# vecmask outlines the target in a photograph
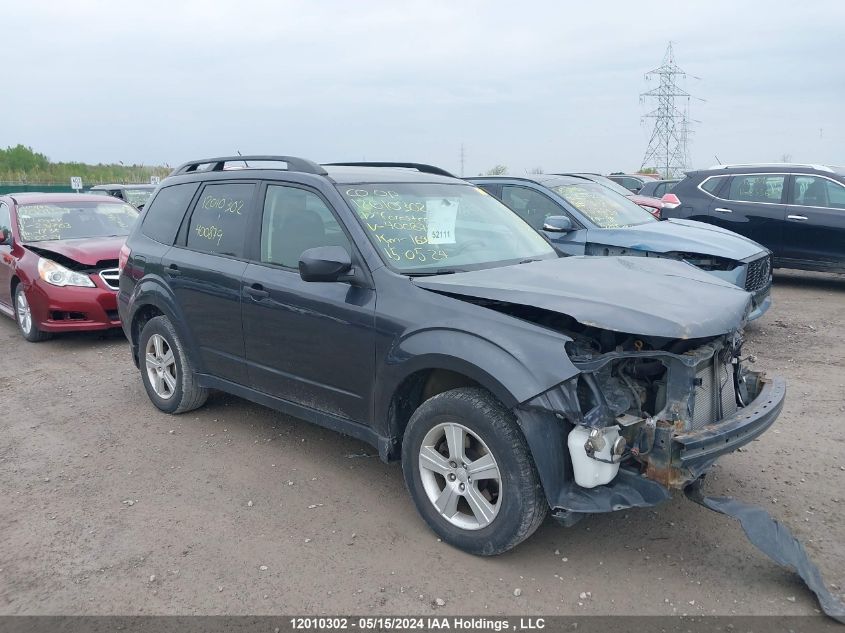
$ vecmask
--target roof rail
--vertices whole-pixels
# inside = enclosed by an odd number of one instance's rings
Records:
[[[750,168],[757,167],[794,167],[811,168],[820,171],[831,172],[835,171],[826,165],[814,164],[779,162],[765,162],[761,163],[720,164],[712,166],[707,169],[710,170],[716,170],[725,168],[746,167]]]
[[[261,162],[283,162],[287,164],[287,170],[291,171],[321,175],[327,175],[326,171],[318,164],[307,159],[290,156],[258,155],[246,155],[240,156],[218,157],[189,161],[174,169],[169,176],[173,176],[200,171],[199,167],[203,165],[210,165],[210,167],[201,171],[223,171],[226,163],[233,162],[244,162],[248,167],[248,161]]]
[[[324,163],[328,166],[349,166],[372,167],[390,167],[414,169],[420,172],[425,173],[444,176],[454,178],[458,178],[455,175],[441,168],[427,164],[407,162],[371,162],[362,161],[358,162],[344,162]]]

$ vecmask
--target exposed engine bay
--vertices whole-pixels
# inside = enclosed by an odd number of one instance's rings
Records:
[[[651,480],[671,488],[682,488],[698,478],[710,467],[717,457],[681,463],[677,439],[692,434],[707,434],[721,423],[736,416],[758,396],[765,377],[747,367],[755,359],[742,357],[743,336],[737,331],[720,336],[695,339],[674,339],[628,334],[584,325],[565,315],[504,303],[484,302],[486,306],[558,331],[572,339],[566,346],[567,356],[581,373],[564,386],[569,395],[565,417],[574,425],[567,438],[575,482],[581,487],[590,488],[610,483],[622,467],[634,469]]]

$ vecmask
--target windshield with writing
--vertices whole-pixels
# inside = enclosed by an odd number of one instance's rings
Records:
[[[348,201],[369,237],[389,266],[403,273],[423,274],[429,272],[476,269],[516,263],[529,259],[541,259],[557,257],[550,245],[519,217],[481,189],[463,184],[406,183],[372,184],[338,185],[341,193]]]
[[[122,202],[105,200],[101,202],[68,202],[21,205],[18,209],[18,224],[22,241],[26,242],[128,235],[138,215],[138,211],[133,207]]]
[[[153,189],[124,189],[124,194],[126,201],[136,207],[144,206],[153,193]]]
[[[584,215],[599,228],[618,228],[658,221],[654,216],[627,198],[609,190],[605,187],[597,183],[582,183],[578,182],[554,186],[551,188]]]

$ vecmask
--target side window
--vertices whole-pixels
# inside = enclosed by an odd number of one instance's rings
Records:
[[[214,254],[243,258],[245,238],[255,189],[255,184],[233,183],[207,185],[201,192],[195,205],[188,228],[187,247],[193,250]]]
[[[796,175],[793,180],[792,203],[798,205],[835,208],[845,208],[845,186],[827,179],[809,175]]]
[[[260,254],[262,263],[268,263],[297,269],[300,256],[306,249],[322,246],[342,246],[351,254],[349,241],[340,224],[323,200],[315,193],[295,187],[280,185],[268,185],[263,210]]]
[[[785,175],[737,175],[732,178],[728,196],[730,200],[767,203],[781,203]]]
[[[715,196],[718,195],[719,190],[723,185],[726,178],[725,176],[721,176],[717,177],[713,177],[706,180],[701,184],[701,188],[705,191]]]
[[[9,231],[11,230],[11,224],[10,211],[8,207],[5,203],[0,203],[0,231],[6,230]],[[0,235],[0,239],[2,239],[2,235]]]
[[[653,197],[659,198],[663,196],[666,192],[666,183],[660,183],[655,186]]]
[[[142,234],[162,244],[170,245],[174,243],[180,225],[190,201],[198,187],[198,183],[188,183],[162,188],[145,210],[141,230]]]
[[[504,185],[502,189],[502,201],[518,214],[536,230],[541,230],[546,217],[553,215],[565,215],[565,211],[540,192],[522,186]]]

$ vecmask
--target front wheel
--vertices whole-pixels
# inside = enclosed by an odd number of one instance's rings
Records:
[[[143,383],[149,397],[156,407],[165,412],[176,414],[196,409],[204,404],[208,396],[208,390],[198,385],[194,369],[186,355],[181,342],[170,320],[165,316],[159,316],[149,320],[142,329],[139,341],[140,365]]]
[[[513,548],[536,530],[547,514],[548,507],[531,454],[511,412],[506,409],[487,391],[476,388],[460,388],[441,393],[424,402],[412,416],[404,435],[402,455],[403,470],[408,488],[419,512],[433,530],[446,542],[470,553],[481,555],[495,555]]]
[[[41,330],[36,325],[28,299],[21,283],[16,288],[15,295],[15,315],[18,326],[21,333],[26,340],[32,342],[39,342],[51,338],[52,334]]]

